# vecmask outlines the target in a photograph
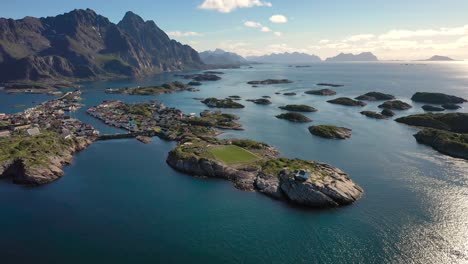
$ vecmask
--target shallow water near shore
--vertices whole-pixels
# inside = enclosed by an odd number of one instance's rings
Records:
[[[397,117],[422,112],[421,104],[411,102],[410,97],[417,91],[441,92],[468,98],[468,64],[460,62],[407,65],[400,63],[347,63],[313,64],[307,68],[297,68],[286,65],[254,65],[252,69],[247,68],[223,70],[222,81],[203,83],[200,92],[186,92],[157,96],[106,95],[104,89],[149,84],[158,84],[179,79],[168,73],[145,79],[84,83],[82,88],[85,107],[71,115],[94,126],[104,134],[119,132],[86,114],[85,109],[110,99],[138,102],[158,99],[187,113],[203,111],[207,107],[193,98],[241,96],[245,109],[224,111],[238,115],[246,131],[225,131],[221,138],[238,137],[263,141],[277,147],[283,156],[314,160],[329,163],[342,169],[366,191],[364,197],[351,206],[327,210],[308,210],[287,205],[257,193],[237,191],[229,182],[196,178],[177,173],[165,164],[166,155],[176,144],[155,138],[151,144],[146,145],[132,139],[98,142],[76,156],[72,165],[65,168],[65,176],[56,182],[36,188],[16,186],[4,180],[0,181],[0,249],[3,263],[55,262],[166,263],[185,262],[224,263],[468,263],[468,162],[442,155],[428,147],[417,144],[412,135],[418,130],[390,120],[376,120],[364,117],[359,112],[365,110],[377,111],[379,102],[371,102],[364,108],[328,104],[327,100],[341,96],[354,97],[370,91],[390,93],[414,106],[410,111],[397,111]],[[304,114],[314,121],[308,124],[295,124],[273,117],[283,111],[277,107],[286,104],[307,104],[317,108],[318,112]],[[44,95],[7,95],[0,91],[0,111],[9,113],[23,110],[18,105],[30,106],[53,97]],[[331,124],[354,129],[352,138],[344,141],[328,140],[313,136],[307,130],[308,125]],[[333,88],[339,94],[331,97],[304,95],[305,90],[321,88],[314,85],[319,82],[344,83],[345,87]],[[295,83],[251,87],[246,81],[287,78]],[[271,96],[272,106],[257,105],[243,100],[259,98],[266,95]],[[275,92],[297,92],[296,96],[275,95]],[[460,112],[467,112],[468,104],[464,104]]]

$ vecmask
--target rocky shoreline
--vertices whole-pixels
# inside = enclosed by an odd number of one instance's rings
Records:
[[[70,145],[62,149],[61,153],[57,153],[47,156],[47,160],[45,164],[38,165],[30,162],[29,159],[34,158],[34,153],[32,157],[24,158],[19,158],[12,160],[7,160],[0,163],[0,178],[11,179],[15,184],[28,185],[43,185],[54,181],[60,178],[64,175],[63,168],[72,162],[74,154],[85,149],[94,142],[94,139],[88,138],[80,138],[72,141]]]
[[[197,155],[205,146],[212,147],[212,143],[207,143],[193,152],[186,150],[186,148],[192,148],[193,144],[201,143],[186,142],[181,144],[169,153],[167,163],[176,170],[193,176],[224,179],[232,182],[237,189],[248,191],[256,191],[278,200],[298,205],[315,208],[327,208],[348,205],[358,200],[363,195],[363,189],[354,183],[347,174],[335,167],[325,164],[311,161],[293,160],[275,157],[279,154],[271,147],[263,143],[262,148],[268,152],[258,161],[254,164],[236,165],[230,165],[218,160]],[[298,163],[306,167],[311,168],[309,177],[298,179],[295,167]],[[223,146],[234,144],[230,141],[214,143]],[[250,149],[246,146],[247,150],[257,153],[261,149]],[[278,171],[271,171],[271,167],[278,167]]]

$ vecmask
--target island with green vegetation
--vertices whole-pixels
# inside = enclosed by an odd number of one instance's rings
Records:
[[[276,118],[280,119],[284,119],[289,121],[291,122],[300,123],[304,123],[311,122],[312,120],[304,115],[299,113],[293,112],[288,112],[276,116]]]
[[[332,90],[328,89],[320,89],[318,90],[309,90],[304,93],[307,94],[314,95],[327,96],[331,96],[336,95],[336,92]]]
[[[199,90],[181,82],[175,81],[177,82],[171,82],[160,85],[152,86],[145,86],[131,87],[116,89],[108,88],[105,92],[109,94],[117,94],[140,95],[156,95],[172,93],[176,92],[185,91],[195,92]]]
[[[222,99],[212,98],[208,98],[201,101],[201,102],[211,108],[227,108],[238,109],[246,107],[230,98]]]
[[[381,112],[381,114],[387,117],[391,117],[395,116],[395,114],[392,110],[388,109],[383,109]]]
[[[311,134],[321,137],[329,139],[346,139],[351,138],[352,134],[352,130],[348,128],[343,127],[339,127],[331,125],[319,125],[315,126],[310,126],[308,129]]]
[[[265,105],[269,105],[273,103],[269,100],[265,98],[260,98],[258,99],[247,99],[246,101],[252,102],[256,104]]]
[[[424,129],[414,135],[414,136],[419,143],[427,145],[444,154],[458,158],[468,159],[468,113],[451,113],[441,114],[427,113],[425,114],[412,115],[396,119],[397,122],[413,126],[421,127]]]
[[[292,104],[294,105],[287,105],[278,107],[283,110],[298,112],[314,112],[318,111],[317,109],[311,106],[305,105],[298,105]]]
[[[182,74],[176,74],[173,76],[180,77],[186,79],[191,79],[194,81],[200,82],[205,81],[217,81],[222,79],[222,78],[214,74],[208,74],[204,73],[202,74],[190,74],[186,75]]]
[[[377,119],[387,119],[387,116],[380,113],[379,113],[372,111],[361,111],[360,113],[365,116],[370,118]]]
[[[263,85],[280,84],[288,84],[293,82],[293,81],[286,79],[266,79],[268,80],[256,81],[251,81],[247,82],[247,84],[254,85]]]
[[[48,101],[19,113],[3,115],[2,120],[7,126],[0,128],[0,178],[9,178],[16,184],[31,185],[40,185],[52,182],[63,176],[62,168],[73,160],[73,154],[84,149],[98,138],[98,132],[91,125],[85,124],[65,114],[66,111],[74,111],[80,108],[80,91],[74,91],[54,100]]]
[[[394,100],[395,98],[396,97],[392,95],[379,92],[369,92],[365,94],[357,97],[355,98],[356,100],[373,101],[377,101]]]
[[[138,103],[132,104],[119,101],[107,101],[97,106],[88,109],[86,113],[104,122],[108,125],[126,130],[135,135],[144,135],[157,136],[164,139],[176,141],[188,136],[197,137],[213,137],[222,133],[215,128],[223,129],[231,129],[240,130],[242,126],[234,121],[240,119],[235,115],[223,113],[219,111],[203,111],[198,118],[195,114],[186,115],[180,110],[175,108],[167,107],[160,101],[154,100],[148,103]]]
[[[431,112],[440,112],[445,111],[445,108],[441,107],[439,107],[431,105],[424,105],[421,107],[424,111]]]
[[[394,100],[390,101],[387,101],[377,107],[391,110],[407,110],[412,108],[412,106],[405,102],[398,100]]]
[[[461,104],[467,102],[467,100],[463,98],[451,95],[440,93],[420,92],[416,92],[410,99],[416,102],[434,104]]]
[[[365,102],[354,100],[350,98],[345,97],[341,97],[332,100],[326,101],[329,103],[342,105],[346,106],[361,107],[368,105]]]
[[[332,87],[336,88],[338,87],[342,87],[345,86],[341,84],[325,83],[318,83],[315,85],[319,86]]]
[[[348,205],[359,199],[363,195],[363,190],[349,178],[347,174],[335,167],[322,163],[311,161],[278,157],[279,153],[276,149],[266,144],[250,140],[232,139],[219,140],[213,139],[206,141],[199,139],[187,139],[180,142],[176,148],[169,153],[167,162],[172,168],[187,174],[200,177],[219,178],[231,181],[237,189],[248,191],[256,191],[278,200],[308,207],[317,208],[327,208]]]

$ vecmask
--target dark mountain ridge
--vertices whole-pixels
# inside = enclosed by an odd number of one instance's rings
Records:
[[[153,21],[145,21],[137,15],[129,11],[118,24],[111,23],[106,17],[97,14],[91,9],[82,10],[78,9],[58,16],[42,18],[27,17],[17,20],[0,18],[0,82],[7,86],[28,86],[35,84],[57,85],[72,81],[117,78],[122,77],[136,77],[168,71],[176,71],[205,67],[197,52],[189,46],[170,39]]]

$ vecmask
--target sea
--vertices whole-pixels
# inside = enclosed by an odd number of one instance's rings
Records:
[[[94,126],[104,134],[123,132],[86,115],[86,109],[99,104],[104,100],[122,100],[128,102],[143,102],[156,99],[189,113],[198,113],[208,108],[195,98],[242,96],[245,108],[223,111],[238,115],[245,131],[225,131],[221,138],[248,138],[267,143],[278,148],[284,157],[307,159],[328,163],[342,169],[366,191],[362,199],[349,206],[320,210],[295,207],[255,192],[246,192],[235,189],[230,182],[213,179],[196,178],[176,172],[166,164],[167,153],[177,144],[155,138],[151,144],[146,145],[132,139],[97,142],[77,155],[61,179],[40,187],[17,186],[6,180],[0,181],[0,263],[9,263],[419,263],[423,264],[468,263],[468,162],[440,154],[431,148],[417,143],[413,136],[419,130],[390,120],[374,120],[359,114],[362,110],[378,111],[379,102],[371,102],[365,107],[349,107],[331,104],[325,101],[338,97],[355,97],[370,91],[389,93],[414,106],[409,111],[397,111],[397,117],[424,112],[420,104],[409,100],[415,92],[441,92],[468,98],[468,62],[378,62],[372,63],[317,63],[298,68],[293,65],[258,64],[238,69],[223,69],[222,81],[204,82],[199,92],[184,92],[155,96],[108,95],[104,91],[108,88],[158,84],[181,79],[171,72],[143,79],[131,79],[81,83],[85,107],[70,115]],[[13,113],[54,98],[48,95],[26,94],[8,94],[0,91],[0,112]],[[318,112],[305,114],[314,121],[308,124],[297,124],[274,118],[283,111],[277,107],[288,104],[306,104],[317,108]],[[310,135],[307,126],[320,124],[343,126],[354,130],[350,140],[329,140]],[[338,94],[332,98],[303,94],[306,90],[326,88],[315,85],[324,82],[345,85],[334,89]],[[252,87],[247,81],[289,78],[294,83]],[[257,105],[244,99],[255,99],[271,95],[272,105]],[[296,96],[286,96],[278,93],[295,92]],[[468,112],[466,103],[458,112]]]

